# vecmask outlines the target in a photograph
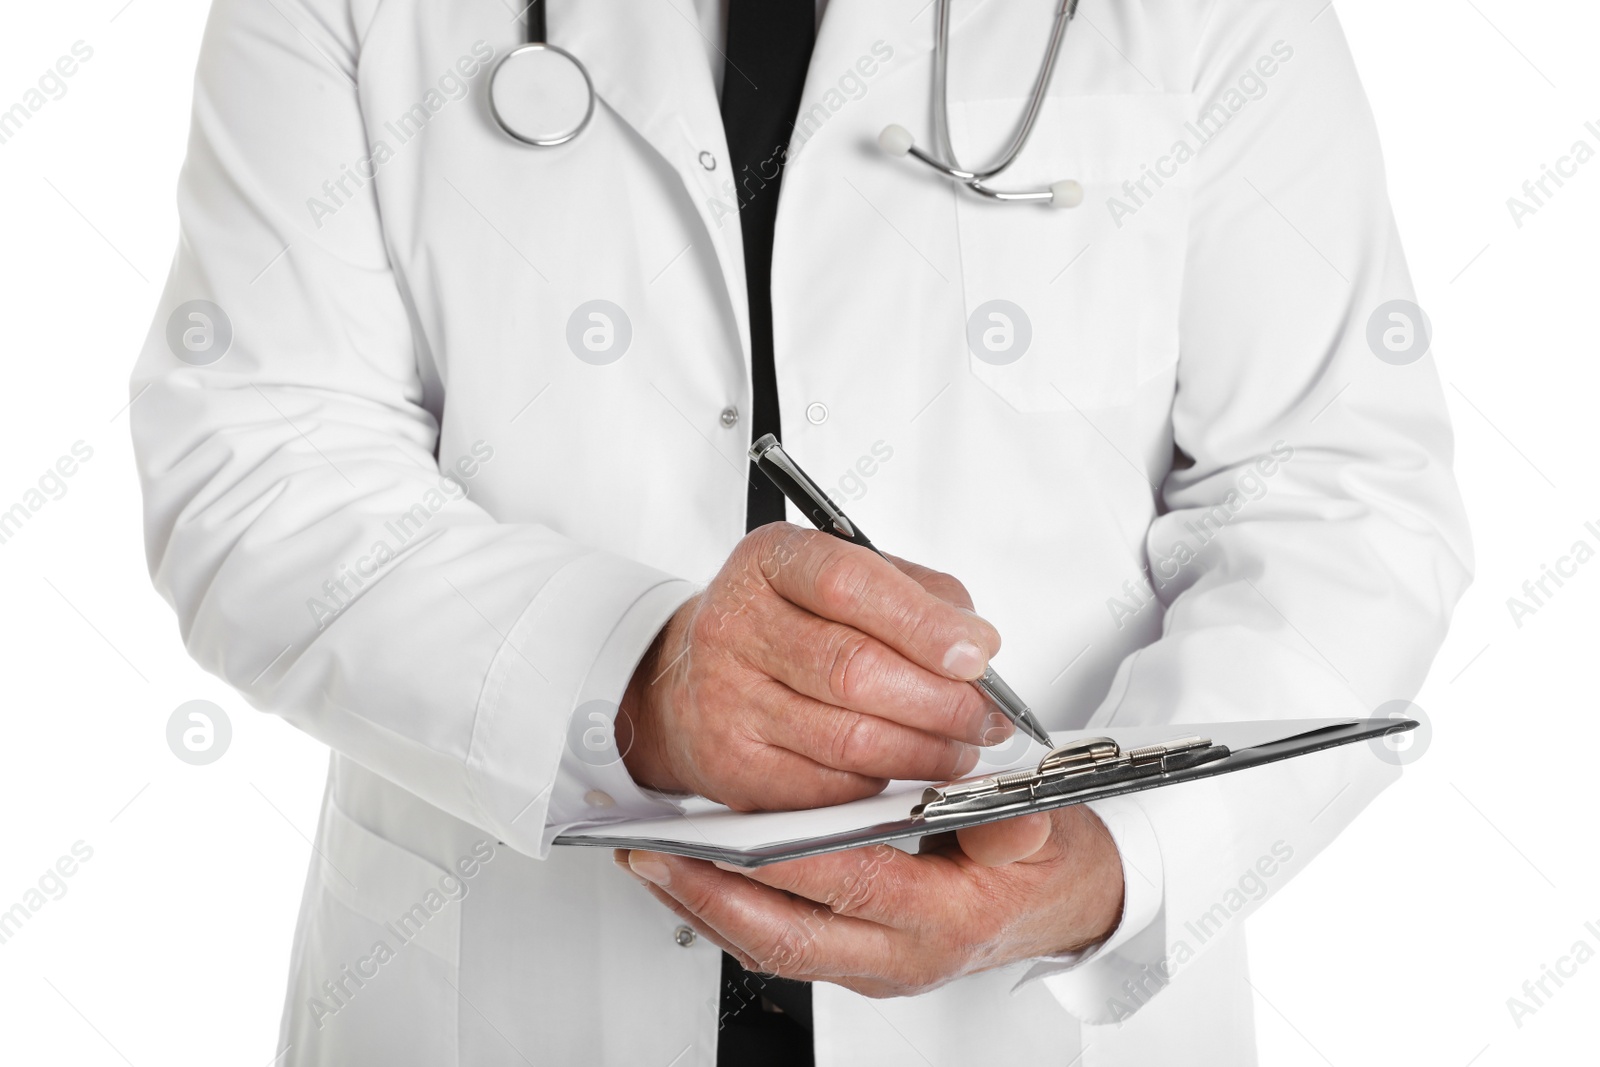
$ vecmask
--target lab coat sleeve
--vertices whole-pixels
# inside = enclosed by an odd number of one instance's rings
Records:
[[[695,587],[640,563],[575,543],[538,524],[498,522],[472,498],[472,474],[493,461],[494,441],[478,441],[464,456],[435,456],[439,428],[423,401],[417,334],[387,257],[372,186],[350,180],[350,164],[370,155],[357,92],[360,25],[339,0],[216,0],[198,65],[191,138],[179,186],[180,245],[157,316],[133,375],[132,430],[144,495],[148,562],[158,591],[174,606],[190,655],[261,708],[276,712],[336,750],[527,854],[543,856],[563,822],[594,815],[584,797],[602,788],[614,803],[605,814],[644,814],[672,807],[639,791],[616,761],[571,759],[569,731],[575,708],[613,709],[652,636]]]
[[[1377,134],[1335,14],[1318,6],[1220,0],[1200,34],[1193,87],[1197,115],[1219,100],[1229,115],[1192,162],[1190,226],[1172,428],[1179,457],[1160,488],[1164,509],[1146,535],[1151,590],[1165,609],[1162,635],[1124,661],[1091,725],[1157,725],[1208,721],[1374,715],[1385,702],[1414,697],[1445,634],[1448,617],[1470,578],[1471,546],[1451,468],[1452,438],[1433,356],[1408,362],[1380,359],[1369,342],[1369,319],[1388,300],[1416,300],[1387,199]],[[1135,794],[1120,802],[1143,813],[1159,850],[1160,903],[1141,930],[1131,921],[1106,948],[1077,961],[1043,961],[1032,968],[1070,1012],[1088,1023],[1118,1023],[1160,994],[1211,941],[1234,928],[1310,861],[1399,771],[1363,743],[1228,776]],[[1117,238],[1137,240],[1135,215]]]

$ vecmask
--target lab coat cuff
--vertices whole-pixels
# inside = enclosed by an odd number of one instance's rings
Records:
[[[665,621],[698,587],[617,554],[594,552],[575,559],[551,576],[507,633],[483,681],[467,765],[468,779],[483,825],[516,850],[542,859],[565,824],[550,819],[568,819],[588,806],[583,799],[593,790],[605,792],[620,804],[652,803],[628,778],[614,747],[593,746],[596,737],[610,738],[610,724],[632,671]],[[650,811],[673,810],[656,800]],[[603,723],[588,719],[589,712],[600,714]]]
[[[615,722],[625,690],[655,638],[679,607],[698,590],[692,583],[674,581],[658,585],[641,596],[616,625],[588,672],[577,699],[545,818],[545,845],[573,825],[655,817],[682,811],[678,798],[637,784],[625,765],[615,739]]]
[[[1118,926],[1107,939],[1087,949],[1038,959],[1013,988],[1013,992],[1034,981],[1044,979],[1047,987],[1069,1011],[1073,1010],[1081,981],[1052,980],[1053,976],[1065,977],[1075,972],[1088,973],[1093,962],[1112,955],[1151,926],[1160,914],[1163,901],[1163,866],[1159,842],[1144,809],[1130,796],[1090,802],[1087,806],[1097,815],[1117,847],[1122,866],[1124,886],[1122,914]]]

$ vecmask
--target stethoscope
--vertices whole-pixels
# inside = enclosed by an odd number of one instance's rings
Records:
[[[989,166],[976,170],[962,169],[951,146],[947,91],[947,76],[949,60],[949,0],[940,0],[937,6],[933,94],[935,154],[919,148],[907,128],[895,124],[885,127],[877,139],[881,149],[893,157],[909,155],[982,197],[1004,202],[1043,202],[1058,208],[1077,207],[1083,200],[1082,184],[1072,179],[1056,181],[1042,191],[1002,191],[985,184],[1008,168],[1022,151],[1039,116],[1070,20],[1074,17],[1079,0],[1062,0],[1056,12],[1047,49],[1020,123],[1008,147]]]
[[[593,84],[583,64],[569,52],[548,43],[543,0],[536,0],[527,11],[527,42],[501,58],[491,73],[489,96],[492,115],[502,130],[516,141],[534,147],[553,147],[572,141],[587,126],[595,110],[596,97]],[[1078,6],[1078,0],[1062,0],[1057,8],[1047,48],[1019,126],[1005,150],[989,166],[973,171],[961,168],[951,146],[947,93],[948,84],[950,0],[937,0],[933,96],[935,144],[933,153],[918,147],[911,133],[901,125],[889,125],[879,135],[878,144],[890,156],[910,156],[982,197],[1001,202],[1037,202],[1060,208],[1077,207],[1083,200],[1083,187],[1074,179],[1055,181],[1046,190],[1004,191],[986,184],[1007,169],[1022,151],[1039,116],[1068,26]]]
[[[527,42],[502,57],[491,73],[489,95],[490,110],[497,124],[509,136],[525,145],[544,148],[562,145],[576,138],[591,120],[597,103],[593,84],[584,65],[572,54],[547,42],[544,0],[535,0],[527,9]]]

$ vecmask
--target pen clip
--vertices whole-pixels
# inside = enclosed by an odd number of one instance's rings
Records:
[[[770,463],[796,486],[828,520],[842,537],[854,541],[858,540],[859,535],[847,516],[810,479],[788,456],[774,435],[766,434],[753,443],[749,451],[750,459],[757,464]]]

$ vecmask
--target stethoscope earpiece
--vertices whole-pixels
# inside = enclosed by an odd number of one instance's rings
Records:
[[[1079,206],[1084,200],[1084,190],[1082,184],[1073,179],[1063,179],[1050,185],[1051,203],[1052,208],[1073,208]]]
[[[897,124],[892,124],[885,127],[878,136],[878,143],[880,147],[886,154],[896,157],[904,157],[911,149],[915,143],[913,135],[904,127]]]

